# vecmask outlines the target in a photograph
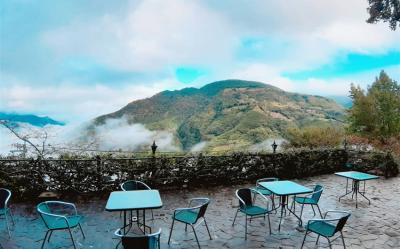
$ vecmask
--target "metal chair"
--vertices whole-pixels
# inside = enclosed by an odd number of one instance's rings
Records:
[[[47,240],[49,242],[52,235],[53,231],[60,230],[68,230],[74,247],[76,249],[75,242],[72,235],[71,228],[79,227],[82,234],[83,238],[85,238],[85,236],[80,223],[82,216],[78,215],[77,210],[74,204],[65,202],[57,201],[48,201],[40,203],[37,207],[37,210],[46,226],[47,230],[45,237],[42,244],[41,248],[43,248]]]
[[[8,203],[10,199],[12,194],[10,190],[4,188],[0,188],[0,216],[4,215],[9,236],[11,239],[11,235],[8,218],[8,214],[11,218],[13,224],[15,227],[15,224],[14,219],[12,215],[11,210],[8,206]]]
[[[317,207],[321,218],[322,218],[322,214],[319,206],[318,203],[324,189],[321,185],[318,184],[314,186],[313,191],[312,193],[301,196],[294,196],[291,208],[295,213],[295,207],[296,203],[300,204],[301,206],[300,218],[302,217],[303,209],[304,209],[304,205],[310,205],[312,208],[315,217],[316,214],[314,208],[315,205]]]
[[[247,224],[248,216],[250,216],[250,222],[252,218],[259,217],[264,217],[264,220],[266,215],[268,216],[269,230],[270,234],[272,233],[271,230],[271,225],[270,220],[269,213],[275,209],[269,209],[268,206],[268,199],[261,193],[256,190],[247,188],[243,188],[236,191],[236,195],[239,200],[239,207],[236,212],[232,225],[233,226],[234,226],[237,215],[239,211],[245,214],[245,238],[247,241]],[[255,198],[252,199],[252,193],[255,194],[260,195],[262,198],[266,203],[266,208],[255,205]]]
[[[115,231],[116,236],[121,238],[120,242],[116,245],[116,249],[118,249],[121,244],[123,249],[160,249],[160,240],[161,230],[160,228],[158,232],[152,234],[142,235],[124,235],[123,232],[122,228]]]
[[[255,190],[262,194],[262,195],[270,197],[272,202],[273,209],[277,210],[275,208],[274,194],[270,191],[262,186],[260,183],[264,182],[279,181],[279,180],[280,179],[271,177],[272,178],[265,178],[259,179],[256,181],[256,185]],[[254,194],[253,199],[257,197],[256,196],[258,195]]]
[[[189,206],[186,208],[179,208],[175,209],[173,215],[172,219],[172,223],[169,236],[168,243],[169,245],[175,221],[177,221],[185,224],[185,231],[187,231],[187,225],[191,226],[195,236],[199,249],[201,248],[198,239],[197,235],[194,228],[203,222],[203,220],[211,241],[212,239],[206,220],[204,216],[210,201],[208,198],[192,198],[189,202]],[[198,204],[192,207],[192,205],[193,202]]]
[[[306,231],[301,247],[301,249],[303,248],[307,235],[312,232],[318,235],[316,242],[317,245],[320,236],[327,238],[330,248],[332,248],[331,243],[335,240],[341,237],[344,248],[346,248],[343,234],[342,230],[351,214],[349,212],[343,211],[332,210],[326,212],[323,219],[313,219],[309,220],[306,226]],[[325,219],[329,213],[339,214],[340,216],[339,218]],[[340,232],[340,236],[336,237],[336,238],[332,240],[328,239],[332,237],[338,232]]]
[[[128,191],[145,190],[151,190],[151,189],[148,185],[143,182],[135,180],[129,180],[127,181],[122,183],[120,186],[123,191]],[[153,210],[151,210],[152,220],[154,220],[154,217]],[[139,211],[137,211],[137,215],[136,220],[139,215],[138,214]],[[132,211],[131,214],[131,221],[133,217],[132,216]],[[122,214],[122,212],[121,211],[120,214],[120,218]]]

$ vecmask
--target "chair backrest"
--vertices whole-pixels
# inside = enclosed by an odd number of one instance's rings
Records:
[[[37,210],[41,217],[47,228],[49,228],[49,225],[54,221],[54,217],[47,214],[51,214],[51,211],[49,207],[46,202],[42,202],[37,205]]]
[[[240,201],[239,199],[239,203],[240,207],[252,206],[253,205],[252,198],[252,193],[251,189],[247,188],[242,188],[244,189],[238,189],[236,192],[237,197],[243,201]]]
[[[342,230],[345,225],[347,221],[350,216],[350,214],[346,214],[346,215],[340,218],[337,224],[335,229],[335,233]]]
[[[200,206],[198,214],[196,221],[196,223],[198,219],[202,217],[204,217],[206,211],[210,201],[208,198],[204,198],[204,203]]]
[[[0,188],[0,209],[3,209],[7,207],[7,204],[11,196],[11,191],[9,190],[4,188]]]
[[[122,245],[124,249],[155,249],[159,248],[159,239],[161,231],[161,228],[157,233],[145,235],[130,236],[124,235],[121,234],[121,229],[117,230],[115,234],[121,238]]]
[[[323,188],[322,186],[317,184],[316,186],[315,184],[314,191],[314,192],[311,198],[317,202],[318,202],[322,194]]]
[[[121,189],[124,191],[142,190],[147,190],[151,189],[148,185],[143,182],[134,180],[130,180],[121,184]]]
[[[259,184],[259,183],[264,182],[279,181],[279,179],[274,177],[269,177],[271,178],[266,178],[258,179],[256,182],[257,187]]]

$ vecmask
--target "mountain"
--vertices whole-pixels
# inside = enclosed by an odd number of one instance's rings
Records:
[[[149,130],[165,130],[173,133],[177,142],[184,150],[188,150],[194,145],[207,140],[207,148],[215,151],[245,148],[273,137],[285,137],[286,130],[290,126],[302,127],[309,125],[329,124],[342,125],[344,117],[344,109],[334,101],[324,97],[286,92],[276,87],[259,82],[236,80],[225,80],[208,84],[200,88],[185,88],[181,90],[161,92],[149,98],[133,101],[118,111],[98,117],[93,121],[93,127],[104,123],[109,119],[127,118],[129,124],[138,123],[144,124]]]
[[[353,103],[352,104],[352,99],[350,97],[346,96],[343,96],[334,95],[330,96],[327,96],[327,97],[332,99],[336,101],[337,103],[345,108],[351,108]]]
[[[39,127],[43,127],[47,125],[65,125],[65,123],[58,121],[57,121],[46,116],[42,117],[30,114],[20,114],[10,113],[0,112],[0,120],[5,120],[16,123],[26,123]]]

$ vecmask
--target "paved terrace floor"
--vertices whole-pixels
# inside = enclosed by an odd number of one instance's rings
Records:
[[[179,223],[175,227],[170,247],[167,242],[173,209],[179,207],[185,207],[189,198],[207,196],[212,200],[206,215],[213,239],[209,240],[204,224],[197,227],[201,248],[300,248],[304,233],[296,230],[297,223],[293,215],[285,218],[280,232],[278,232],[279,214],[271,214],[272,236],[268,232],[268,223],[261,218],[252,220],[248,229],[249,233],[247,242],[244,238],[244,217],[239,215],[236,224],[232,227],[233,218],[237,205],[237,201],[233,195],[236,188],[252,185],[240,185],[229,187],[217,187],[188,191],[176,191],[160,192],[165,207],[154,211],[155,219],[152,227],[162,227],[161,248],[181,249],[186,248],[198,248],[192,231],[185,232],[183,224]],[[352,211],[352,215],[344,229],[345,240],[348,248],[400,248],[400,177],[388,179],[380,179],[367,182],[367,196],[371,198],[371,206],[361,197],[358,209],[355,208],[355,203],[349,196],[338,202],[338,197],[345,192],[345,179],[334,175],[327,175],[294,181],[304,185],[319,183],[326,187],[320,201],[322,212],[332,209]],[[83,239],[78,229],[73,232],[79,248],[109,249],[115,247],[117,240],[112,234],[122,223],[118,213],[111,213],[104,210],[106,199],[86,200],[76,200],[78,210],[84,217],[83,228],[88,238]],[[12,232],[12,239],[8,238],[4,224],[4,220],[0,220],[0,242],[5,249],[21,248],[25,249],[40,248],[41,240],[45,234],[45,228],[31,204],[16,204],[12,206],[14,213],[16,225]],[[50,242],[45,248],[73,248],[67,231],[55,231]],[[309,236],[304,248],[315,248],[315,236]],[[313,213],[310,207],[305,207],[304,222],[313,217]],[[320,238],[319,248],[328,248],[327,240]],[[333,242],[333,248],[343,248],[339,239]]]

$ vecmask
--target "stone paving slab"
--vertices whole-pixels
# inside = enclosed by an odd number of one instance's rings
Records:
[[[217,187],[187,191],[162,191],[161,195],[164,205],[162,209],[154,210],[155,220],[146,222],[156,229],[162,227],[161,248],[177,249],[198,248],[193,233],[189,227],[186,233],[183,224],[177,224],[172,235],[171,244],[167,246],[171,218],[174,208],[185,207],[191,197],[210,197],[211,201],[206,216],[213,239],[211,241],[203,224],[196,229],[202,248],[300,248],[304,233],[297,230],[297,222],[293,215],[286,216],[280,232],[278,230],[279,214],[271,214],[272,236],[269,233],[267,220],[260,218],[252,220],[248,228],[248,240],[244,240],[244,217],[239,214],[235,226],[231,226],[238,202],[235,197],[234,193],[237,188],[251,186],[251,184],[228,187]],[[340,203],[337,198],[345,192],[345,179],[332,175],[325,175],[295,181],[303,185],[322,184],[325,188],[320,201],[321,212],[334,209],[351,211],[352,215],[343,231],[347,247],[351,249],[368,248],[400,248],[400,177],[388,179],[380,179],[367,182],[367,195],[372,201],[370,206],[365,199],[359,198],[359,208],[355,209],[355,203],[350,196],[343,198]],[[111,213],[104,210],[107,199],[99,199],[93,200],[74,200],[78,208],[78,212],[84,216],[82,225],[86,235],[85,240],[76,228],[73,233],[79,248],[108,249],[114,248],[118,241],[113,235],[114,231],[123,224],[119,212]],[[12,231],[12,238],[8,239],[4,219],[0,221],[0,243],[4,249],[28,249],[39,248],[46,231],[43,223],[39,218],[32,204],[23,203],[12,205],[16,224]],[[56,231],[45,248],[73,248],[67,231]],[[316,236],[310,235],[307,240],[304,248],[328,248],[327,242],[322,237],[318,246],[315,245]],[[305,223],[314,216],[311,207],[305,207],[303,218]],[[333,248],[343,248],[340,239],[333,241]],[[149,210],[146,217],[151,218]],[[296,208],[298,214],[301,208]]]

